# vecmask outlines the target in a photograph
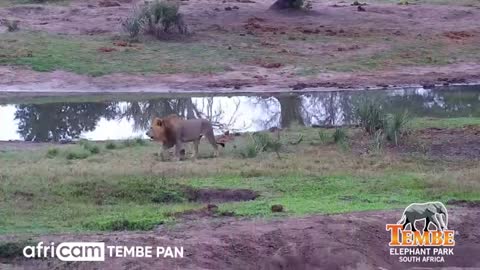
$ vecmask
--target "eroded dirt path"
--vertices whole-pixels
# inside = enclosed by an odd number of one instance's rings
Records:
[[[66,241],[102,241],[109,245],[146,245],[159,246],[176,245],[185,247],[186,256],[182,259],[156,259],[108,258],[105,263],[75,263],[65,264],[54,260],[42,261],[37,260],[29,261],[19,260],[14,263],[26,269],[242,269],[289,269],[293,270],[314,269],[405,269],[417,267],[444,267],[441,269],[480,269],[478,257],[480,253],[480,228],[476,225],[480,219],[479,203],[467,203],[456,202],[457,207],[449,207],[449,228],[457,231],[455,238],[456,244],[453,256],[447,256],[445,264],[401,264],[396,257],[389,255],[389,234],[385,230],[385,224],[397,222],[403,210],[352,213],[340,215],[321,215],[302,218],[288,218],[272,220],[238,220],[233,218],[213,219],[201,219],[194,222],[189,221],[171,228],[161,227],[152,232],[138,233],[119,232],[115,233],[41,236],[37,240],[61,242]]]

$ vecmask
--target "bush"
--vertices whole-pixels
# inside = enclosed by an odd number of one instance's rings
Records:
[[[399,112],[391,114],[385,113],[380,105],[373,101],[368,101],[361,104],[356,110],[360,124],[373,138],[374,144],[376,149],[381,148],[383,143],[381,141],[385,139],[397,145],[401,136],[405,134],[406,127],[410,119],[408,111]]]
[[[403,135],[407,125],[410,119],[408,112],[409,111],[405,111],[400,113],[388,114],[386,118],[386,129],[385,131],[387,140],[391,141],[397,145],[398,145],[398,141],[401,136]]]
[[[385,136],[382,130],[378,130],[373,134],[372,141],[372,146],[373,150],[377,152],[383,149],[384,142],[385,140]]]
[[[53,149],[49,149],[47,152],[47,158],[52,158],[56,157],[59,153],[59,150],[56,148],[51,148]]]
[[[322,144],[325,144],[329,143],[330,139],[330,137],[328,133],[322,130],[320,130],[318,134],[319,134],[319,139]]]
[[[166,1],[161,1],[157,0],[157,1],[147,4],[143,8],[139,10],[135,8],[132,15],[122,22],[123,29],[127,32],[132,39],[137,39],[139,34],[143,32],[154,36],[160,38],[164,36],[164,34],[170,33],[172,28],[175,27],[180,35],[187,34],[188,31],[183,19],[183,15],[179,12],[179,4]]]
[[[385,125],[385,114],[381,105],[374,101],[367,101],[360,104],[356,110],[357,116],[360,122],[360,126],[364,128],[366,132],[372,135],[378,130],[384,129]]]
[[[90,152],[84,149],[77,149],[66,153],[66,159],[70,160],[79,159],[84,159],[89,157],[90,156]]]
[[[111,150],[115,149],[117,148],[117,144],[116,146],[115,142],[107,142],[105,146],[106,149]]]
[[[241,156],[245,158],[252,158],[257,156],[261,152],[275,152],[280,159],[279,151],[280,151],[282,147],[282,143],[278,140],[273,140],[269,134],[258,132],[254,132],[250,138],[250,142],[246,146],[240,153]]]
[[[245,146],[245,147],[241,152],[240,150],[240,155],[244,158],[253,158],[257,156],[259,151],[254,143],[250,143]]]
[[[137,138],[134,140],[137,145],[143,146],[147,145],[147,141],[141,138]]]
[[[92,154],[96,154],[100,153],[100,147],[96,145],[91,144],[88,140],[81,139],[79,143],[83,148]]]
[[[345,143],[348,137],[346,132],[345,130],[340,128],[336,128],[334,133],[332,135],[333,141],[337,144],[341,144]]]
[[[144,18],[142,17],[142,13],[136,8],[134,8],[133,14],[122,22],[122,26],[123,30],[129,34],[130,39],[135,40],[137,40],[140,33],[141,33],[144,22]]]

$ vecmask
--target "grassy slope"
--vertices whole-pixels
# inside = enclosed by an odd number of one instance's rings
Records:
[[[383,153],[360,156],[347,149],[319,141],[318,129],[297,129],[288,131],[281,136],[285,145],[279,161],[274,153],[262,153],[253,158],[241,158],[239,154],[247,145],[246,138],[237,139],[234,146],[230,144],[219,159],[202,158],[195,162],[187,161],[178,163],[161,162],[155,154],[160,148],[152,143],[133,143],[114,149],[106,149],[106,143],[96,143],[100,150],[99,154],[90,154],[86,159],[76,159],[68,153],[87,151],[80,145],[60,146],[57,152],[46,148],[30,152],[22,151],[0,152],[0,216],[0,234],[21,233],[37,233],[70,231],[131,229],[136,230],[150,229],[157,224],[174,221],[172,213],[199,208],[202,204],[188,202],[184,190],[185,186],[193,187],[248,188],[259,191],[262,196],[255,201],[219,204],[221,211],[234,211],[237,215],[269,217],[271,204],[283,204],[288,212],[279,215],[300,215],[316,213],[336,213],[365,210],[399,208],[416,201],[459,199],[480,199],[479,170],[478,161],[466,162],[449,162],[431,159],[425,156],[401,156]],[[458,124],[436,120],[431,122],[423,119],[413,122],[418,127],[422,123],[431,126],[449,126]],[[206,157],[212,153],[207,144],[201,144],[201,154]],[[302,135],[304,139],[300,145],[290,145]],[[464,124],[478,124],[478,118],[470,121],[463,119]]]
[[[195,41],[174,41],[164,42],[153,40],[143,42],[132,47],[116,47],[111,37],[71,36],[60,36],[51,34],[20,31],[20,32],[0,34],[0,65],[23,65],[38,71],[66,70],[80,74],[86,74],[96,76],[120,72],[133,73],[145,73],[174,74],[179,73],[206,74],[223,72],[239,64],[259,66],[263,63],[280,63],[293,68],[293,72],[300,76],[314,75],[327,71],[371,71],[403,66],[437,66],[466,61],[474,61],[480,59],[475,40],[454,44],[449,40],[440,36],[409,38],[394,36],[385,37],[381,36],[348,37],[338,36],[312,35],[294,32],[283,35],[271,35],[267,37],[239,36],[239,33],[212,33],[216,38],[198,36]],[[338,53],[336,48],[345,44],[355,44],[363,48],[372,48],[381,44],[380,48],[368,50],[361,53]],[[116,48],[114,52],[100,52],[100,48]],[[265,40],[278,46],[264,46]],[[324,49],[331,47],[333,51],[329,53]],[[278,52],[283,48],[287,52]],[[306,50],[307,46],[312,50]]]

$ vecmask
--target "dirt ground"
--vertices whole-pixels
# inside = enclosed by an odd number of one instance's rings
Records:
[[[475,160],[480,159],[480,127],[471,125],[461,128],[427,128],[416,130],[412,130],[398,146],[392,145],[386,145],[385,150],[395,155],[410,154],[419,154],[428,156],[429,158],[441,160],[458,161]],[[370,150],[371,138],[362,131],[358,131],[355,136],[358,139],[352,142],[352,148],[354,152],[360,155],[368,153]]]
[[[217,39],[223,43],[221,36],[226,33],[237,35],[251,35],[264,39],[263,45],[278,49],[288,57],[290,49],[288,44],[271,44],[271,35],[297,33],[328,36],[372,38],[380,40],[399,37],[414,42],[419,37],[434,41],[450,43],[454,47],[460,44],[474,44],[479,41],[480,13],[477,6],[419,4],[401,6],[394,3],[369,3],[366,12],[358,12],[356,8],[343,1],[313,1],[313,10],[306,14],[294,12],[285,13],[268,10],[272,0],[245,1],[241,0],[226,0],[222,2],[206,0],[182,0],[181,10],[195,34],[195,39]],[[0,88],[4,91],[31,91],[86,92],[113,91],[131,92],[142,91],[150,92],[209,91],[213,92],[226,91],[287,91],[312,87],[360,88],[365,87],[380,87],[400,85],[425,85],[472,82],[480,81],[480,63],[468,60],[443,65],[397,66],[368,72],[364,71],[339,72],[327,71],[311,76],[298,76],[292,72],[292,67],[287,66],[278,68],[275,64],[267,65],[263,63],[239,64],[222,73],[203,75],[178,74],[170,75],[154,75],[114,74],[98,77],[91,77],[60,71],[41,73],[18,67],[0,66]],[[120,21],[128,15],[136,1],[128,0],[108,1],[90,0],[86,1],[73,1],[69,6],[55,5],[22,5],[0,8],[0,16],[19,20],[22,28],[66,35],[115,35],[121,33]],[[354,44],[305,44],[306,48],[296,48],[296,53],[325,55],[334,59],[354,55],[361,56],[384,49],[381,43],[372,42],[365,46]],[[104,2],[114,2],[110,6]],[[404,55],[406,59],[414,55]]]
[[[294,218],[267,220],[239,220],[234,218],[200,219],[183,223],[174,227],[160,227],[154,231],[142,233],[121,232],[115,233],[68,235],[54,235],[42,236],[34,240],[61,242],[70,241],[102,241],[109,245],[122,245],[183,246],[185,250],[185,257],[181,259],[117,258],[107,258],[105,263],[64,263],[54,260],[24,260],[4,261],[2,266],[21,269],[285,269],[297,270],[308,269],[418,269],[480,269],[480,262],[477,256],[480,252],[480,230],[477,225],[480,215],[478,203],[453,202],[458,206],[449,205],[449,229],[456,229],[454,255],[445,257],[446,262],[441,264],[432,264],[398,263],[398,257],[389,255],[389,234],[385,229],[385,223],[395,223],[400,218],[402,210],[351,213],[340,215],[320,215],[301,218]]]

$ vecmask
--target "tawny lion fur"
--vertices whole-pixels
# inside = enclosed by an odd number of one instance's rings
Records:
[[[214,149],[214,155],[218,157],[218,148],[217,144],[224,146],[224,143],[218,143],[215,138],[211,122],[205,119],[184,119],[174,114],[161,118],[155,117],[152,121],[151,127],[147,134],[151,139],[162,143],[164,151],[175,146],[175,155],[176,159],[180,159],[180,152],[182,149],[183,143],[194,142],[194,149],[193,158],[196,159],[198,155],[198,147],[201,137],[205,136]]]

